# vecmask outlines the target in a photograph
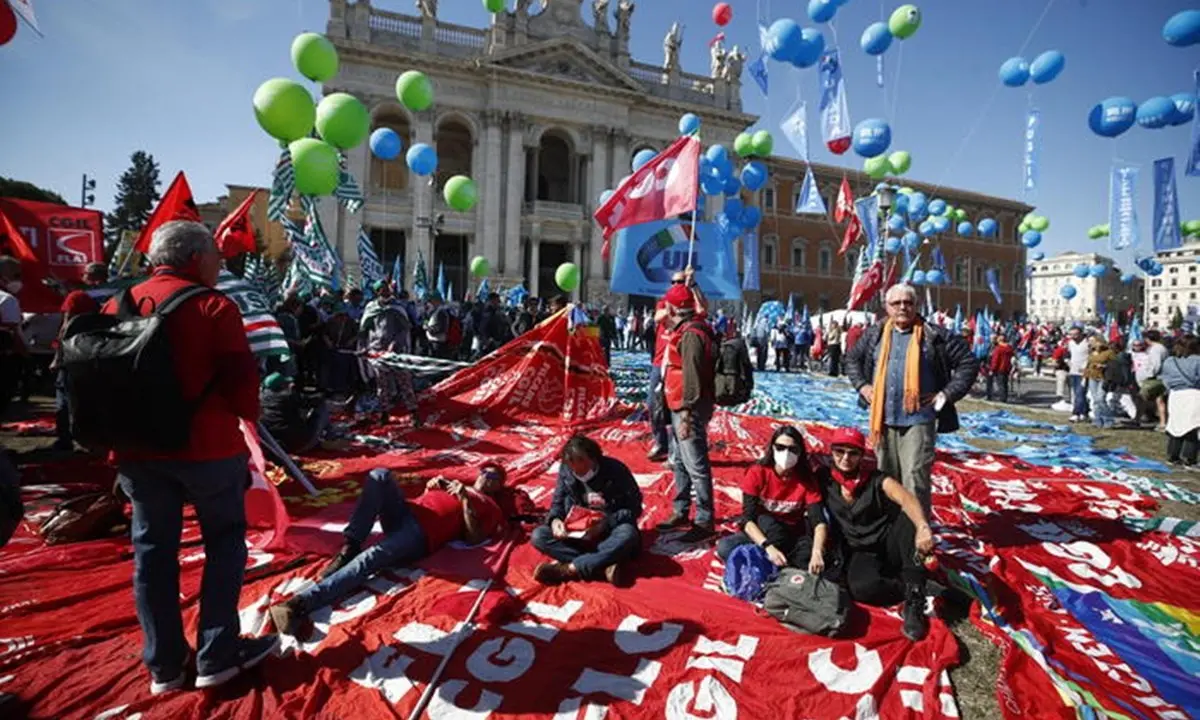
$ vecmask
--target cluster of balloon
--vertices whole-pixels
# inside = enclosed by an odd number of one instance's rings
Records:
[[[556,269],[555,276],[555,283],[565,292],[572,292],[578,288],[580,281],[580,272],[578,266],[570,262],[564,262]]]
[[[1156,260],[1153,256],[1147,256],[1134,259],[1137,267],[1150,276],[1157,276],[1162,274],[1164,269],[1161,263]]]
[[[860,39],[860,45],[864,52],[873,56],[881,55],[887,51],[895,39],[903,40],[909,38],[919,29],[921,22],[921,12],[915,5],[904,5],[895,9],[889,18],[887,23],[881,21],[873,23],[865,29]]]
[[[478,279],[482,279],[488,275],[490,271],[490,262],[483,256],[476,256],[472,258],[469,268],[472,276]]]
[[[1087,232],[1088,238],[1094,240],[1106,237],[1110,234],[1110,228],[1109,224],[1102,224],[1091,227]]]
[[[1149,129],[1157,129],[1185,125],[1195,116],[1197,99],[1194,94],[1185,92],[1167,96],[1156,96],[1145,101],[1140,105],[1130,98],[1121,96],[1108,98],[1094,106],[1089,112],[1088,123],[1091,130],[1098,135],[1110,138],[1119,136],[1136,124]]]
[[[721,2],[714,5],[712,12],[712,18],[714,23],[721,27],[728,25],[733,16],[733,10],[729,3]]]
[[[774,22],[764,35],[764,49],[769,57],[775,61],[790,63],[800,69],[811,67],[817,63],[825,48],[825,39],[820,31],[810,28],[802,28],[793,20],[784,18]]]
[[[1024,218],[1018,227],[1018,231],[1021,235],[1021,241],[1024,246],[1031,249],[1040,244],[1042,240],[1042,234],[1050,227],[1050,222],[1047,217],[1036,215],[1031,213]]]
[[[895,151],[888,155],[878,155],[864,160],[864,172],[873,179],[880,179],[888,175],[897,176],[903,176],[911,167],[911,154],[906,151]]]
[[[768,130],[759,130],[752,134],[745,132],[741,133],[735,138],[734,151],[741,158],[769,157],[773,151],[773,136]]]
[[[999,76],[1002,83],[1009,87],[1020,87],[1025,85],[1031,78],[1035,84],[1046,84],[1057,78],[1065,66],[1065,56],[1057,50],[1051,50],[1041,53],[1031,64],[1019,56],[1010,58],[1003,63],[999,70]]]
[[[1172,46],[1185,47],[1200,43],[1200,10],[1191,9],[1179,12],[1167,20],[1163,27],[1162,34],[1165,41]]]

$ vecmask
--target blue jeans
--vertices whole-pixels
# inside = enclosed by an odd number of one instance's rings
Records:
[[[668,444],[667,426],[656,423],[653,411],[656,390],[661,383],[662,378],[660,365],[653,365],[650,370],[647,389],[646,404],[654,442],[657,448],[666,448]]]
[[[70,423],[69,399],[67,385],[67,378],[65,370],[59,369],[54,383],[55,393],[56,433],[59,443],[70,444],[73,440]]]
[[[293,454],[304,454],[318,446],[325,431],[329,426],[331,418],[329,403],[325,400],[321,400],[320,404],[315,408],[312,415],[308,421],[307,434],[303,442],[299,443]]]
[[[590,552],[573,539],[567,538],[560,539],[554,537],[549,526],[543,525],[536,528],[532,533],[531,542],[536,549],[560,562],[572,563],[583,579],[595,579],[601,575],[607,566],[627,560],[633,556],[640,547],[640,536],[637,527],[631,523],[621,523],[612,528],[607,536]]]
[[[672,424],[670,460],[673,467],[676,492],[673,502],[675,514],[687,517],[691,503],[691,495],[694,487],[697,504],[696,524],[710,527],[714,524],[712,472],[708,455],[707,427],[713,413],[713,407],[711,403],[698,403],[690,415],[691,433],[687,440],[679,440],[679,433],[682,423],[681,415],[673,411],[671,415]]]
[[[150,461],[121,463],[118,483],[133,505],[131,533],[135,559],[133,583],[137,614],[144,636],[143,660],[156,679],[170,680],[183,671],[188,652],[179,605],[179,549],[185,502],[194,506],[201,529],[205,555],[201,588],[196,667],[198,674],[211,674],[223,671],[235,664],[240,632],[238,604],[247,556],[244,496],[249,478],[247,457],[242,456],[208,461]]]
[[[1087,384],[1081,375],[1077,375],[1071,374],[1069,378],[1071,385],[1073,401],[1073,410],[1072,414],[1082,418],[1086,418],[1088,411],[1088,403],[1086,391]]]
[[[369,473],[345,531],[344,536],[348,544],[360,545],[367,539],[376,520],[380,522],[384,536],[378,543],[362,551],[345,566],[323,580],[297,594],[291,602],[302,612],[309,613],[342,598],[365,583],[373,575],[384,568],[405,566],[428,555],[426,536],[410,510],[406,499],[394,480],[389,478],[386,470],[376,469]]]
[[[1103,388],[1103,380],[1088,380],[1088,390],[1091,400],[1093,415],[1093,422],[1096,427],[1103,428],[1114,427],[1114,411],[1107,401],[1107,394]]]

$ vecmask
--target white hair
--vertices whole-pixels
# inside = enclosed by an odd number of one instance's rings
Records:
[[[888,302],[903,297],[910,299],[915,303],[917,302],[917,291],[912,285],[906,284],[897,284],[889,288],[884,299]]]
[[[182,268],[190,264],[195,257],[215,250],[215,243],[212,234],[204,224],[191,221],[171,221],[161,226],[154,231],[147,256],[152,266],[164,266]]]

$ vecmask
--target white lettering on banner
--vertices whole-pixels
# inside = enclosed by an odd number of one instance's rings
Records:
[[[1027,501],[1036,500],[1036,494],[1032,492],[1023,481],[1015,480],[1011,481],[989,480],[984,480],[985,485],[989,488],[991,497],[998,500],[998,509],[1034,513],[1039,513],[1044,509],[1040,506]]]
[[[829,690],[844,694],[857,694],[867,692],[882,677],[883,669],[881,659],[878,652],[866,648],[855,642],[856,664],[854,668],[844,669],[832,662],[832,648],[820,648],[808,656],[808,667],[813,676]]]
[[[1053,556],[1072,561],[1066,567],[1079,577],[1098,581],[1107,588],[1119,584],[1134,589],[1142,587],[1141,581],[1121,568],[1113,566],[1111,558],[1099,547],[1086,541],[1077,541],[1068,543],[1055,543],[1043,542],[1044,549]]]
[[[468,658],[466,665],[469,672],[481,681],[488,682],[510,682],[520,677],[531,668],[536,657],[535,647],[528,640],[519,637],[513,638],[496,637],[483,642]]]
[[[640,706],[648,690],[657,678],[662,668],[661,663],[642,659],[631,676],[608,673],[585,667],[571,688],[581,695],[600,693],[628,701]]]
[[[563,701],[559,706],[553,720],[604,720],[607,714],[608,707],[603,705],[596,705],[588,704],[584,710],[583,717],[579,718],[579,713],[582,703],[582,698],[572,697]]]
[[[1017,528],[1028,534],[1038,541],[1045,542],[1063,543],[1075,540],[1075,536],[1057,523],[1051,521],[1039,519],[1029,523],[1018,523]]]
[[[641,633],[639,628],[648,621],[636,615],[630,615],[622,620],[614,634],[614,642],[624,653],[632,655],[656,652],[666,649],[676,642],[683,629],[682,625],[671,623],[663,623],[661,628],[650,634],[646,635]]]
[[[706,676],[699,682],[698,691],[695,683],[687,682],[677,685],[670,691],[666,703],[665,713],[668,720],[735,720],[738,716],[738,707],[735,700],[721,682],[711,676]],[[696,710],[701,714],[693,714],[689,709],[694,700]]]
[[[464,623],[460,622],[450,631],[446,631],[431,625],[417,622],[410,622],[394,634],[395,639],[417,650],[438,656],[443,657],[452,651],[458,642],[458,634],[464,629]]]
[[[95,716],[94,720],[112,720],[120,716],[130,707],[126,704],[102,712]],[[122,720],[140,720],[143,714],[139,712],[127,716]]]
[[[469,685],[463,680],[448,680],[438,686],[431,699],[427,708],[428,717],[434,720],[483,720],[489,717],[493,711],[498,709],[503,700],[502,696],[484,689],[479,691],[479,697],[473,708],[463,708],[454,702],[455,698],[463,692]]]
[[[528,613],[540,618],[564,624],[568,622],[583,606],[583,602],[578,600],[569,600],[561,605],[556,605],[532,601],[527,602],[525,609]]]
[[[357,684],[380,691],[388,703],[394,705],[400,702],[408,692],[414,689],[415,685],[407,676],[406,672],[409,666],[414,662],[413,658],[400,654],[391,646],[382,646],[365,659],[363,663],[350,674],[350,679]]]

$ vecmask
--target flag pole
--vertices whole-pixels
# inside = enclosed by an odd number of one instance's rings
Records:
[[[695,234],[697,219],[700,189],[698,185],[692,190],[695,194],[694,198],[692,214],[692,220],[689,231],[689,243],[688,260],[686,270],[692,270],[694,252]],[[696,168],[697,184],[699,181],[700,153],[698,151]],[[700,143],[698,131],[694,135],[696,142]]]

